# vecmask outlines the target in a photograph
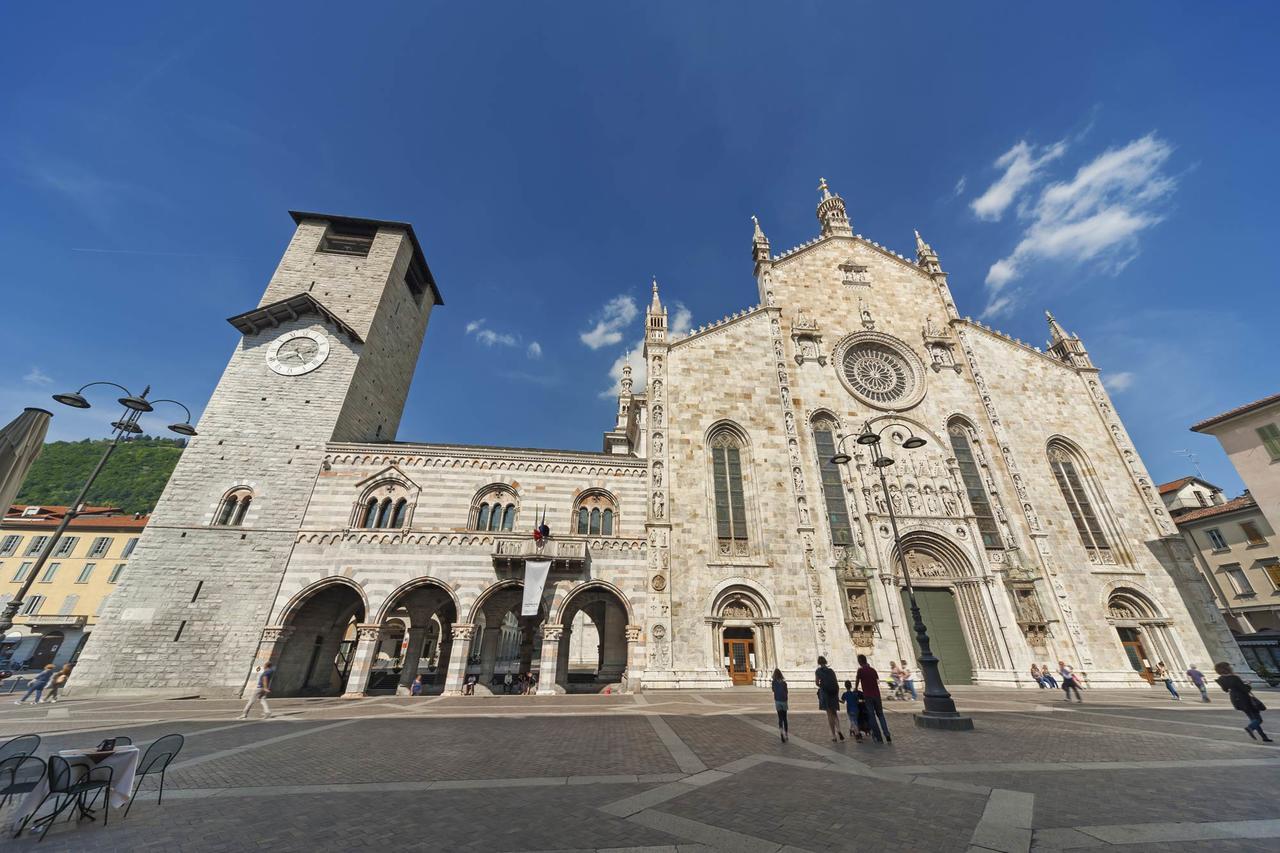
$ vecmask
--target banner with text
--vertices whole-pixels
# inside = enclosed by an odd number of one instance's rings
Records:
[[[525,559],[525,573],[521,616],[537,616],[541,598],[549,572],[551,560],[547,559]]]

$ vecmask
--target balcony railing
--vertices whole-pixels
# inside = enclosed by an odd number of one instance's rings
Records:
[[[589,563],[589,553],[588,544],[585,539],[552,539],[537,544],[529,535],[520,537],[502,537],[495,540],[493,554],[494,566],[505,567],[521,564],[527,559],[552,559],[552,569],[577,570],[585,568]]]

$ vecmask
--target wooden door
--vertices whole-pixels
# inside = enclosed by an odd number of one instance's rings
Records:
[[[928,634],[932,651],[939,660],[939,670],[946,685],[969,684],[973,682],[972,664],[952,589],[918,588],[915,593]],[[905,588],[902,592],[903,608],[917,661],[920,651],[914,629],[909,600]]]
[[[1145,680],[1149,683],[1154,683],[1154,674],[1148,666],[1148,656],[1142,643],[1138,629],[1130,628],[1117,628],[1126,656],[1132,668]]]
[[[725,643],[728,660],[729,673],[734,685],[748,685],[753,682],[754,676],[753,660],[754,656],[754,641],[750,639],[728,639]]]

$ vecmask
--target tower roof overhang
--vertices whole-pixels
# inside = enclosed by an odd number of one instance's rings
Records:
[[[362,344],[363,340],[357,332],[322,304],[309,293],[304,292],[229,318],[228,322],[244,334],[254,334],[263,329],[277,327],[283,322],[290,321],[307,314],[317,315],[354,343]]]
[[[313,212],[297,211],[290,210],[290,215],[296,224],[301,224],[304,220],[324,221],[340,226],[345,226],[358,229],[377,229],[383,227],[404,231],[409,238],[413,251],[411,264],[417,268],[422,278],[429,284],[435,305],[443,305],[443,298],[428,265],[413,227],[410,223],[397,221],[371,219]]]

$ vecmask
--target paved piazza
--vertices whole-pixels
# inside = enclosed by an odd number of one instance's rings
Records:
[[[60,823],[40,850],[179,851],[421,849],[493,851],[861,850],[1002,851],[1117,848],[1125,852],[1277,850],[1280,822],[1275,806],[1280,774],[1280,749],[1248,740],[1243,717],[1218,698],[1211,704],[1162,698],[1163,691],[1086,691],[1085,705],[1065,705],[1057,692],[962,687],[954,693],[961,707],[976,716],[975,732],[933,732],[912,725],[909,703],[887,703],[893,744],[830,744],[824,719],[804,687],[793,685],[792,740],[779,743],[770,697],[758,689],[603,696],[280,699],[270,721],[238,721],[240,702],[193,700],[68,700],[33,709],[0,704],[0,734],[44,734],[41,751],[92,744],[109,734],[129,734],[140,744],[174,730],[187,735],[186,747],[169,774],[163,807],[144,795],[126,822],[115,812],[111,825]],[[35,837],[5,844],[15,850],[35,848]]]

